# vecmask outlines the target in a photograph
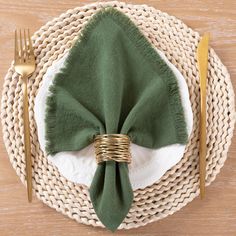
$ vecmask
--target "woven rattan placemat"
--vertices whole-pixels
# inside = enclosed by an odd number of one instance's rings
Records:
[[[198,153],[199,101],[199,80],[196,61],[196,49],[199,38],[199,34],[174,17],[146,5],[132,5],[120,2],[102,2],[88,5],[70,10],[49,22],[34,34],[33,38],[37,63],[37,68],[33,76],[29,81],[29,101],[32,157],[33,161],[33,188],[37,197],[49,206],[79,222],[95,226],[102,226],[93,209],[90,201],[87,187],[73,184],[60,175],[57,169],[49,163],[40,148],[37,136],[36,125],[34,118],[34,101],[46,70],[56,60],[62,57],[72,45],[74,40],[91,17],[103,7],[112,6],[125,13],[140,29],[152,44],[155,47],[163,51],[169,60],[178,68],[185,78],[188,85],[194,118],[193,130],[183,158],[176,166],[171,169],[157,182],[151,186],[135,191],[133,207],[120,227],[126,229],[138,227],[165,217],[177,211],[195,198],[199,193]],[[215,178],[226,159],[228,149],[232,139],[235,117],[234,94],[228,71],[211,48],[209,54],[209,63],[207,105],[207,169],[206,184],[209,185]],[[11,66],[6,76],[3,90],[1,114],[4,140],[10,160],[21,181],[25,184],[25,165],[23,143],[22,97],[21,82]]]

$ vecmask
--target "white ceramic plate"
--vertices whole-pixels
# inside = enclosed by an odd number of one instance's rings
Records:
[[[186,145],[176,144],[157,149],[150,149],[133,144],[131,144],[132,163],[129,166],[129,176],[133,190],[151,185],[162,177],[165,173],[168,170],[178,163],[183,156]],[[52,164],[56,166],[61,174],[66,178],[71,181],[79,184],[83,184],[89,187],[95,172],[97,166],[95,158],[94,149],[92,144],[87,147],[79,151],[61,152],[48,157]],[[46,74],[44,75],[42,85],[39,90],[35,100],[35,105],[34,109],[35,113],[35,118],[38,130],[38,136],[40,145],[46,156],[45,147],[45,122],[44,124],[45,117],[46,99],[49,94],[49,88],[55,75],[63,66],[68,54],[67,54],[59,60],[54,62],[52,66],[48,68]],[[182,75],[173,64],[172,65],[161,51],[157,50],[159,54],[172,70],[174,73],[178,82],[182,105],[183,106],[185,118],[187,126],[188,135],[190,135],[193,124],[193,117],[187,85]]]

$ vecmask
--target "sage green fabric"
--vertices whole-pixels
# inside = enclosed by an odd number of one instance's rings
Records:
[[[108,133],[113,134],[120,133],[129,135],[133,143],[153,149],[176,143],[186,143],[187,139],[186,127],[177,82],[173,73],[134,24],[122,13],[112,8],[108,8],[101,11],[94,16],[87,25],[76,43],[70,52],[63,69],[55,76],[53,84],[50,88],[51,95],[47,98],[46,125],[46,135],[47,145],[46,149],[49,154],[53,154],[63,151],[77,151],[92,143],[95,135]],[[110,161],[99,164],[89,190],[92,203],[98,217],[107,228],[113,231],[120,225],[130,209],[133,199],[133,192],[130,184],[127,164]]]

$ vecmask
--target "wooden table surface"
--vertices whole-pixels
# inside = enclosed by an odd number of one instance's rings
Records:
[[[187,235],[198,236],[236,236],[236,137],[234,137],[225,165],[213,184],[207,188],[207,194],[205,200],[196,199],[178,212],[162,220],[137,229],[117,231],[116,234],[121,235],[136,235],[149,236],[153,235],[168,236],[183,236]],[[0,236],[65,236],[77,235],[81,236],[88,235],[111,235],[111,233],[103,229],[82,225],[64,216],[35,199],[32,204],[27,204],[26,190],[19,180],[9,161],[1,135],[0,136]],[[236,87],[236,1],[232,0],[195,0],[167,0],[163,1],[151,0],[135,0],[130,3],[144,4],[148,4],[177,17],[194,29],[202,33],[206,31],[211,32],[211,45],[215,50],[229,70],[234,87]],[[36,31],[44,24],[68,9],[87,4],[92,1],[58,0],[0,0],[0,85],[2,90],[3,78],[13,58],[13,33],[16,28],[20,28],[29,27],[32,31]]]

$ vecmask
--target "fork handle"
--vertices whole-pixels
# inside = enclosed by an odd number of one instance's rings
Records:
[[[31,153],[30,134],[29,118],[28,103],[28,98],[27,85],[28,77],[26,76],[22,76],[23,86],[23,111],[24,131],[24,144],[25,152],[26,170],[26,174],[27,188],[28,202],[32,202],[32,168]]]

